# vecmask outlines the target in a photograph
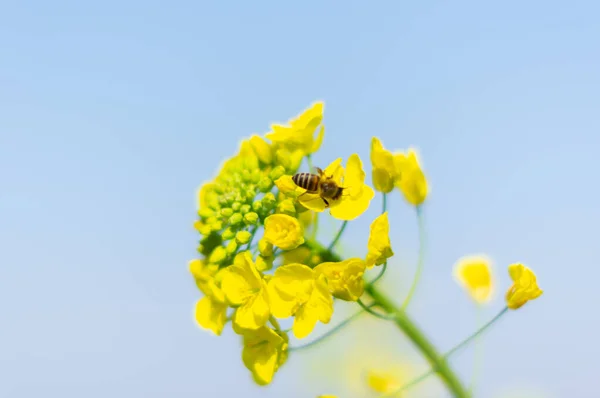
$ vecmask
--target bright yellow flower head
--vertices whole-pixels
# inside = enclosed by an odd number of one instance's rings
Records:
[[[336,199],[326,198],[330,206],[330,214],[336,219],[348,221],[355,219],[367,210],[375,194],[373,189],[369,186],[365,184],[365,174],[360,157],[356,153],[349,157],[346,171],[341,164],[343,159],[339,158],[332,162],[324,171],[324,176],[334,182],[343,189],[342,195]],[[308,209],[320,212],[324,211],[326,207],[324,201],[316,194],[304,194],[298,197],[301,204]]]
[[[271,311],[274,316],[283,319],[294,315],[293,332],[296,338],[301,339],[309,335],[318,321],[328,324],[333,313],[333,299],[328,289],[325,277],[317,274],[314,270],[303,264],[294,263],[282,266],[277,269],[269,283],[269,295],[271,302]]]
[[[338,262],[324,262],[313,269],[318,274],[323,274],[327,279],[327,284],[334,297],[348,301],[355,301],[362,296],[364,289],[364,282],[363,277],[365,269],[365,262],[359,258],[353,258]]]
[[[392,257],[394,253],[391,247],[391,244],[389,236],[389,226],[388,213],[385,212],[379,216],[371,223],[370,230],[370,234],[368,242],[368,252],[366,258],[366,267],[369,269],[376,265],[381,265],[386,262],[388,258]]]
[[[304,232],[301,224],[296,218],[283,214],[275,214],[266,218],[264,224],[265,226],[264,239],[268,242],[284,250],[290,250],[295,248],[304,243]]]
[[[233,322],[241,329],[256,329],[264,326],[270,316],[269,305],[269,300],[266,283],[256,268],[249,251],[245,251],[236,255],[234,260],[234,264],[224,269],[224,274],[222,278],[221,287],[228,302],[237,309],[233,318]]]
[[[466,289],[469,294],[477,303],[482,304],[488,302],[491,298],[494,291],[494,287],[491,269],[491,260],[484,256],[469,256],[459,259],[454,268],[454,277],[461,286]]]
[[[406,154],[400,153],[394,156],[394,160],[395,168],[399,174],[399,177],[396,181],[396,186],[398,186],[407,201],[414,206],[418,206],[424,202],[428,193],[428,186],[426,178],[419,163],[417,154],[414,149],[409,149]]]
[[[384,193],[388,193],[392,191],[399,176],[398,171],[395,166],[393,154],[384,148],[381,142],[377,137],[373,137],[371,144],[371,152],[370,156],[372,165],[372,176],[374,188],[379,191]]]
[[[509,289],[506,294],[506,300],[508,308],[513,309],[517,309],[524,305],[528,300],[533,300],[542,295],[543,291],[538,287],[536,277],[532,270],[520,263],[511,264],[508,269],[510,277],[513,281],[513,285]]]
[[[314,153],[320,148],[324,134],[324,126],[321,126],[316,138],[314,134],[321,123],[323,118],[323,110],[324,104],[318,101],[296,118],[290,121],[288,126],[274,124],[271,126],[272,132],[264,135],[273,142],[289,150],[300,150],[304,156]]]
[[[256,383],[260,385],[267,385],[271,383],[275,372],[287,361],[288,339],[286,334],[282,332],[277,332],[265,326],[258,329],[244,332],[243,337],[243,344],[242,359],[244,364],[251,372]]]

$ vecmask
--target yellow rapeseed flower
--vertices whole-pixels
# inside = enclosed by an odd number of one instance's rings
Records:
[[[461,286],[466,289],[469,294],[477,303],[482,304],[490,301],[494,291],[494,287],[491,269],[491,260],[485,256],[469,256],[461,258],[454,266],[454,277]]]
[[[193,275],[197,285],[204,295],[196,304],[195,313],[195,318],[199,326],[205,329],[210,330],[217,335],[221,334],[226,322],[228,305],[224,295],[218,285],[222,276],[222,272],[217,273],[218,267],[213,264],[207,264],[201,260],[196,259],[189,262],[190,271]]]
[[[298,219],[285,214],[274,214],[266,218],[264,224],[265,226],[264,239],[268,242],[284,250],[290,250],[295,248],[304,243],[304,233],[303,228]]]
[[[372,176],[374,188],[379,191],[384,193],[388,193],[392,191],[399,176],[398,171],[394,162],[394,158],[392,153],[384,148],[381,142],[377,137],[372,137],[370,157],[372,165]]]
[[[270,316],[269,305],[269,298],[267,292],[267,286],[261,275],[256,268],[249,251],[238,253],[234,260],[234,264],[224,269],[224,274],[222,278],[221,287],[227,300],[232,306],[237,307],[232,321],[241,329],[256,329],[264,326]]]
[[[394,255],[389,236],[389,226],[388,213],[385,212],[379,216],[371,223],[368,244],[368,252],[366,258],[366,266],[369,270],[374,266],[384,264],[388,259]]]
[[[327,199],[330,206],[330,214],[335,218],[340,220],[349,221],[355,219],[367,210],[375,194],[373,189],[369,186],[365,184],[365,174],[360,157],[356,153],[349,157],[346,171],[341,164],[342,160],[340,157],[327,166],[323,174],[343,189],[342,195],[337,200]],[[308,209],[320,212],[325,211],[325,203],[315,194],[304,194],[298,197],[301,204]]]
[[[396,186],[398,186],[407,201],[414,206],[418,206],[424,202],[428,193],[428,184],[424,173],[421,168],[416,150],[411,148],[407,153],[399,153],[394,156],[394,160],[395,168],[399,174],[399,177],[396,181]]]
[[[520,263],[510,264],[508,268],[509,274],[513,281],[513,285],[509,289],[506,294],[506,300],[508,308],[513,309],[517,309],[524,305],[528,300],[533,300],[542,295],[543,291],[538,286],[536,276],[532,270]]]
[[[288,126],[274,124],[271,126],[272,132],[264,135],[274,143],[292,151],[297,150],[301,151],[303,156],[309,155],[317,151],[321,146],[324,134],[324,127],[321,123],[323,118],[323,112],[324,104],[321,102],[316,102],[296,118],[291,120]],[[320,125],[321,127],[316,137],[314,133]]]
[[[251,372],[256,383],[260,385],[266,385],[271,383],[275,372],[287,361],[288,339],[286,334],[282,332],[281,333],[264,326],[255,330],[244,331],[243,336],[243,344],[242,359],[244,364]]]
[[[364,291],[364,282],[363,277],[365,269],[365,262],[359,258],[353,258],[338,262],[323,262],[313,269],[318,274],[323,274],[327,279],[327,284],[334,297],[347,301],[356,301],[361,297]]]
[[[295,337],[300,339],[310,335],[318,320],[326,325],[330,320],[333,313],[333,299],[328,289],[325,277],[317,274],[314,270],[303,264],[294,263],[282,266],[277,269],[269,282],[269,295],[271,302],[271,312],[275,317],[284,319],[294,315],[293,332]]]

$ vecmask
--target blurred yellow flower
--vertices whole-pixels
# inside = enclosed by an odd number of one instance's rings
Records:
[[[266,134],[265,136],[273,142],[289,150],[300,150],[304,156],[309,155],[315,152],[320,148],[324,134],[324,128],[321,124],[322,123],[324,106],[323,102],[316,102],[297,117],[289,121],[289,126],[274,124],[271,127],[272,132]],[[321,127],[316,137],[314,134],[320,124]]]
[[[363,277],[365,269],[365,262],[359,258],[353,258],[338,262],[324,262],[313,269],[318,274],[323,274],[327,279],[327,285],[334,297],[348,301],[355,301],[362,296],[364,289],[364,282]]]
[[[385,193],[391,192],[394,188],[397,178],[399,177],[398,172],[394,163],[394,158],[392,153],[384,148],[381,142],[377,137],[373,137],[371,143],[371,150],[370,157],[372,165],[372,177],[374,188],[378,191]]]
[[[535,299],[542,295],[543,291],[538,286],[536,277],[532,270],[520,263],[510,264],[508,268],[509,274],[513,281],[513,285],[509,289],[506,294],[506,300],[508,308],[513,309],[517,309],[524,305],[527,301]]]
[[[268,242],[284,250],[290,250],[295,248],[304,243],[304,231],[298,219],[285,214],[275,214],[266,218],[264,224],[265,226],[264,239]]]
[[[401,387],[401,383],[400,379],[396,373],[389,371],[377,371],[371,370],[367,372],[367,383],[370,389],[371,389],[375,392],[382,394],[387,394],[399,389]]]
[[[256,329],[264,326],[270,316],[269,305],[269,300],[266,283],[256,268],[249,251],[238,253],[234,260],[234,264],[224,269],[221,285],[222,290],[228,302],[233,306],[237,308],[233,317],[233,321],[240,329]]]
[[[469,294],[479,305],[490,301],[494,291],[494,286],[491,268],[491,260],[485,256],[470,256],[464,257],[458,260],[454,267],[454,276],[456,280]]]
[[[305,246],[301,246],[297,248],[289,251],[282,252],[283,261],[283,265],[295,263],[305,263],[309,260],[311,255],[311,250]]]
[[[388,258],[392,257],[394,255],[389,236],[389,226],[388,213],[385,212],[379,216],[371,223],[368,244],[368,252],[366,258],[366,267],[370,270],[373,266],[380,265],[386,262]]]
[[[407,153],[401,153],[394,155],[394,160],[395,168],[399,174],[399,177],[396,181],[396,186],[398,186],[407,201],[414,206],[418,206],[424,202],[428,193],[428,186],[426,178],[421,168],[416,151],[415,149],[409,149]]]
[[[367,210],[375,194],[373,189],[369,186],[365,184],[365,174],[360,157],[356,153],[349,157],[346,171],[341,164],[343,159],[339,158],[332,162],[324,171],[324,175],[329,178],[341,188],[343,188],[342,194],[339,198],[335,199],[328,198],[330,213],[333,217],[340,220],[349,221],[358,217]],[[314,211],[321,212],[326,209],[324,201],[320,199],[318,194],[306,194],[299,197],[300,203],[305,207]]]
[[[251,372],[256,383],[260,385],[266,385],[271,383],[275,372],[287,361],[288,339],[286,334],[282,332],[277,332],[263,325],[260,329],[244,331],[243,336],[243,344],[242,359],[244,364]]]
[[[293,332],[295,337],[301,339],[309,335],[318,321],[328,324],[333,313],[333,299],[328,289],[324,275],[317,275],[313,269],[303,264],[294,263],[282,266],[277,269],[268,284],[271,307],[271,311],[274,316],[283,319],[294,315]]]

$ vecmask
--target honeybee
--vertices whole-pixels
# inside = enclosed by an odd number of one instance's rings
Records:
[[[292,178],[293,182],[298,186],[306,190],[301,196],[305,194],[318,194],[328,208],[330,204],[328,200],[336,200],[340,198],[345,188],[339,187],[335,181],[333,181],[333,176],[326,176],[321,168],[316,167],[317,174],[305,172],[295,174]]]

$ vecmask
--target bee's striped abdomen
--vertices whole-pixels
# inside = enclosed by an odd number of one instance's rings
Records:
[[[320,179],[318,175],[313,174],[304,172],[305,173],[299,173],[295,174],[292,178],[293,182],[300,187],[305,189],[309,192],[317,192]]]

